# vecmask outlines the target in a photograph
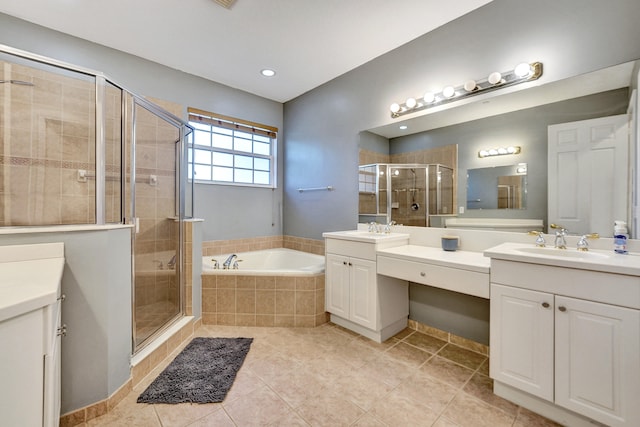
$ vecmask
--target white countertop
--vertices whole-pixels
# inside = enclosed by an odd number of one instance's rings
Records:
[[[480,252],[463,251],[459,250],[455,251],[445,251],[440,248],[414,245],[404,245],[391,248],[378,250],[377,254],[394,258],[403,259],[418,262],[425,262],[431,264],[462,269],[484,273],[489,273],[490,269],[490,260]]]
[[[538,248],[531,244],[513,243],[504,243],[484,251],[484,256],[497,259],[512,261],[547,265],[628,275],[640,276],[640,253],[617,254],[612,250],[608,251],[591,249],[587,252],[580,252],[573,248],[563,250],[549,247]]]
[[[336,239],[354,241],[368,243],[390,242],[408,240],[410,236],[409,234],[399,233],[394,232],[388,233],[373,233],[362,230],[349,230],[347,231],[325,232],[322,234],[324,238],[332,238]]]
[[[60,292],[60,285],[65,262],[62,242],[53,244],[9,246],[0,247],[0,322],[40,308],[55,302]]]

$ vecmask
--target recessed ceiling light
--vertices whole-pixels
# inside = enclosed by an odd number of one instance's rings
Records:
[[[276,72],[274,70],[270,69],[262,69],[261,72],[262,75],[266,77],[271,77],[275,76]]]
[[[409,127],[406,125],[401,125],[400,124],[399,129],[404,130],[405,130]]]

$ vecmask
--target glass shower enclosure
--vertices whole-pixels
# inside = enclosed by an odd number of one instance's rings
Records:
[[[447,166],[439,164],[396,164],[377,163],[359,166],[359,223],[377,222],[383,224],[394,221],[398,224],[410,226],[429,226],[430,216],[437,215],[446,215],[454,213],[454,180],[453,169]]]
[[[185,206],[185,195],[193,190],[186,177],[186,150],[192,129],[184,121],[153,103],[125,89],[101,73],[0,45],[0,223],[2,227],[131,224],[133,320],[132,342],[134,352],[149,342],[168,325],[184,314],[183,275],[183,219],[191,215],[190,206]]]

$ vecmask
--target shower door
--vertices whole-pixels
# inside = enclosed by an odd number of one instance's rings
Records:
[[[183,304],[181,280],[181,259],[182,223],[180,216],[180,199],[179,158],[183,130],[181,123],[172,120],[140,99],[134,98],[129,107],[133,124],[133,140],[129,147],[130,159],[128,168],[129,180],[127,191],[130,195],[133,223],[133,299],[134,349],[139,349],[166,326],[183,314]],[[136,165],[131,169],[130,164]]]

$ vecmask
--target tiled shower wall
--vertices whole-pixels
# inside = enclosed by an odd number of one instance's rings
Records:
[[[8,62],[0,62],[0,80],[6,81],[0,85],[0,196],[3,202],[0,211],[0,225],[13,226],[32,225],[80,224],[95,223],[95,84],[93,78],[70,72],[61,73]],[[106,222],[120,222],[120,91],[110,87],[106,87],[106,160],[107,174],[114,178],[106,183]],[[79,178],[79,171],[86,171],[85,178]]]

